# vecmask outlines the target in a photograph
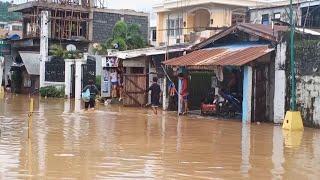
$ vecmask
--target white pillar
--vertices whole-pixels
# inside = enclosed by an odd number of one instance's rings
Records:
[[[86,59],[75,59],[75,100],[79,100],[81,99],[82,85],[82,65],[86,63]]]
[[[68,98],[70,98],[71,92],[71,85],[72,87],[71,83],[72,79],[71,74],[71,67],[74,63],[74,59],[65,59],[65,96]]]
[[[2,84],[3,75],[4,67],[4,57],[0,56],[0,87]]]
[[[163,95],[162,100],[163,102],[162,101],[163,105],[163,109],[164,111],[167,110],[167,77],[165,76],[163,80]]]
[[[274,123],[282,123],[285,116],[285,105],[286,85],[285,64],[286,56],[286,52],[287,44],[284,42],[277,45],[277,49],[275,61],[275,72],[274,101],[274,115],[273,120],[274,118]]]
[[[48,61],[48,15],[48,11],[41,11],[41,22],[40,41],[40,87],[44,87],[45,85],[45,62]]]
[[[252,78],[253,74],[252,67],[250,66],[245,66],[244,69],[243,89],[243,94],[242,111],[242,122],[245,123],[250,123],[251,121],[251,116],[252,110],[251,106],[252,102]]]

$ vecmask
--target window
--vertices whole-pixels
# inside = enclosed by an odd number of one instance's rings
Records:
[[[281,14],[279,13],[274,13],[274,19],[277,20],[281,20]]]
[[[174,30],[175,26],[174,28],[175,21],[171,19],[169,20],[167,20],[167,27],[168,31],[166,32],[170,33],[167,35],[171,36],[174,36]]]
[[[169,36],[177,36],[182,35],[183,23],[183,19],[181,18],[177,18],[179,19],[173,19],[167,20],[167,25]]]
[[[152,30],[152,41],[156,41],[157,37],[157,31],[156,30]]]
[[[12,27],[13,32],[14,31],[21,31],[22,30],[22,26],[14,25]]]
[[[269,14],[263,14],[262,16],[262,20],[261,24],[268,25],[269,23]]]
[[[131,74],[144,74],[144,68],[142,67],[132,67],[131,70]]]

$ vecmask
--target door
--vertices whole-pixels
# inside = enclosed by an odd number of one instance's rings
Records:
[[[266,110],[267,106],[266,97],[266,90],[267,80],[265,70],[265,66],[261,65],[261,66],[256,67],[254,71],[254,100],[253,98],[254,104],[253,102],[254,107],[253,116],[254,114],[253,120],[256,121],[265,121],[266,119]]]
[[[146,104],[147,102],[147,97],[145,93],[146,92],[147,84],[147,75],[143,74],[125,74],[123,78],[124,78],[124,95],[125,95],[123,103],[126,106],[142,106]]]

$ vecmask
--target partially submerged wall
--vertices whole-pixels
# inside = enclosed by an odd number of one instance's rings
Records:
[[[305,125],[309,126],[320,127],[320,40],[298,40],[295,47],[296,51],[297,73],[297,99],[298,107],[302,114]]]

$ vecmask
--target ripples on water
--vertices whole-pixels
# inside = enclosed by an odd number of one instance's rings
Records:
[[[283,133],[281,128],[270,124],[254,125],[243,125],[239,122],[193,117],[177,117],[175,113],[163,112],[163,116],[155,116],[149,111],[139,108],[126,108],[100,105],[98,111],[85,113],[79,109],[79,106],[64,100],[36,100],[31,140],[27,139],[27,121],[28,98],[21,96],[13,96],[5,100],[0,100],[0,179],[125,179],[270,179],[318,179],[320,175],[320,131],[306,128],[303,133]]]

